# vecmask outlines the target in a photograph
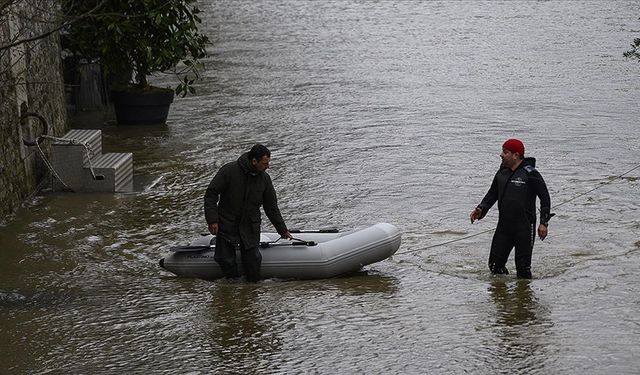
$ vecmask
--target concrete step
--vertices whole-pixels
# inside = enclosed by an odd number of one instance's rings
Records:
[[[96,176],[104,176],[102,182],[108,184],[110,189],[113,185],[114,192],[128,192],[133,190],[133,153],[105,153],[92,160],[93,169]]]
[[[74,129],[52,143],[52,166],[64,184],[54,177],[54,190],[63,190],[66,186],[76,192],[133,192],[133,153],[108,153],[102,154],[102,138],[101,131],[96,129]]]
[[[78,146],[84,148],[81,144],[85,144],[89,149],[92,157],[102,154],[102,137],[101,130],[97,129],[72,129],[64,135],[63,139],[72,140],[78,144],[74,144],[66,141],[54,141],[53,144],[58,146],[62,146],[66,145],[71,147],[74,146]],[[86,162],[86,151],[83,158]]]

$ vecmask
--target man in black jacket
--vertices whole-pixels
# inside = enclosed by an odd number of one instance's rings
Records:
[[[260,270],[262,258],[259,249],[261,222],[260,206],[262,206],[267,216],[279,234],[284,238],[292,239],[278,207],[276,194],[270,176],[265,172],[269,165],[271,154],[267,147],[257,143],[250,150],[239,157],[236,161],[228,163],[221,167],[210,183],[205,193],[204,204],[205,215],[210,233],[216,236],[215,260],[220,266],[226,278],[235,278],[239,276],[236,260],[236,250],[240,251],[242,264],[248,281],[253,282],[260,280]]]
[[[518,278],[532,279],[531,270],[531,259],[535,236],[536,210],[536,195],[540,200],[540,223],[537,229],[538,235],[543,241],[548,233],[548,222],[551,217],[550,210],[550,198],[547,187],[542,177],[535,168],[535,158],[524,158],[524,144],[518,139],[509,139],[503,144],[501,156],[502,162],[501,167],[494,177],[491,187],[481,202],[470,214],[471,223],[484,217],[496,201],[498,202],[499,218],[492,242],[489,260],[489,268],[493,274],[509,274],[505,266],[512,249],[515,245],[515,263]]]

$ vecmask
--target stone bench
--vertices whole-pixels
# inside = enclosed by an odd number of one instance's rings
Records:
[[[102,153],[102,135],[101,130],[93,129],[74,129],[52,143],[52,166],[59,178],[54,177],[54,190],[62,190],[67,187],[76,192],[133,192],[133,153]]]

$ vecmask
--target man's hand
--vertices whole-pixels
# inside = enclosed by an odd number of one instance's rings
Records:
[[[290,240],[294,239],[293,238],[289,231],[288,230],[282,234],[281,237],[282,238]]]
[[[213,224],[209,224],[208,227],[209,232],[214,235],[217,235],[218,231],[218,223],[211,223]]]
[[[543,240],[547,237],[548,233],[548,229],[547,225],[541,224],[540,224],[538,228],[538,234],[541,240]]]
[[[478,220],[482,213],[482,210],[478,207],[477,207],[471,212],[470,217],[471,223],[473,224],[475,220]]]

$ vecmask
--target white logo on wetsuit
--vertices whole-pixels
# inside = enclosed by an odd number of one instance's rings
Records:
[[[510,182],[517,185],[524,185],[527,183],[521,177],[517,177],[517,178],[511,180]]]

